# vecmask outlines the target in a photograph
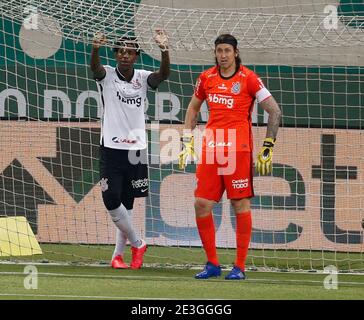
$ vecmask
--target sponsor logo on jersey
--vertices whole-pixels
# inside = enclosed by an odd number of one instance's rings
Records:
[[[221,95],[215,94],[209,94],[208,97],[208,101],[211,103],[221,104],[226,106],[226,107],[230,109],[233,108],[234,100],[234,99],[228,96]]]
[[[225,141],[219,142],[209,141],[207,144],[207,146],[211,148],[220,147],[230,147],[234,144],[231,142],[223,142]]]
[[[227,90],[228,89],[224,83],[223,83],[219,85],[218,88],[220,90]]]
[[[131,182],[133,188],[135,189],[148,187],[148,179],[146,178],[143,179],[133,180]],[[144,192],[148,189],[143,189],[140,191]]]
[[[130,97],[124,97],[118,90],[117,92],[117,96],[121,102],[130,105],[136,105],[136,107],[140,107],[141,106],[142,98],[140,96]]]
[[[231,92],[234,94],[239,94],[241,90],[241,83],[239,82],[234,82],[232,85]]]
[[[108,182],[107,184],[108,178],[103,178],[100,180],[100,184],[102,192],[104,192],[108,190]]]
[[[247,177],[246,179],[232,180],[232,187],[235,189],[239,189],[248,188],[249,179]]]
[[[114,143],[122,143],[133,144],[137,143],[137,140],[129,139],[121,137],[113,137],[112,140]]]

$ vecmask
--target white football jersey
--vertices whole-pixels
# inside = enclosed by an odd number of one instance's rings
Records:
[[[127,82],[117,68],[106,65],[104,67],[106,71],[106,75],[102,80],[97,81],[103,109],[100,144],[101,144],[103,139],[104,146],[115,149],[134,150],[141,150],[147,147],[146,139],[145,112],[145,103],[148,87],[147,78],[153,72],[144,70],[134,69],[134,74],[131,81]]]

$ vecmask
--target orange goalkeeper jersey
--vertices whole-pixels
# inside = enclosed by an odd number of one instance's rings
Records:
[[[260,102],[271,96],[261,80],[254,72],[246,67],[241,65],[239,69],[234,75],[229,78],[225,78],[221,76],[217,67],[213,67],[207,70],[200,75],[197,81],[194,95],[201,100],[206,100],[209,111],[209,118],[205,130],[202,148],[203,152],[214,151],[245,151],[249,152],[253,151],[252,122],[251,117],[255,99]]]

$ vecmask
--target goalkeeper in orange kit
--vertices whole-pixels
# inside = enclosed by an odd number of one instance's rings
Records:
[[[245,262],[251,237],[252,225],[250,199],[254,196],[253,185],[253,167],[252,158],[253,144],[251,115],[255,99],[269,115],[266,136],[256,161],[256,170],[262,175],[269,174],[272,170],[272,156],[281,116],[280,108],[259,77],[252,71],[241,64],[236,38],[229,34],[222,34],[215,41],[215,58],[216,66],[205,71],[199,76],[194,93],[188,107],[185,120],[185,133],[181,140],[183,149],[179,156],[179,165],[181,169],[185,167],[189,158],[197,158],[194,148],[194,139],[192,131],[196,125],[199,112],[203,101],[207,102],[209,113],[209,118],[205,130],[202,147],[202,155],[196,170],[195,208],[197,228],[207,257],[207,262],[203,271],[195,275],[195,279],[204,279],[221,276],[221,270],[215,244],[215,228],[212,212],[214,205],[219,202],[225,190],[236,215],[236,241],[237,247],[236,258],[232,269],[224,278],[228,280],[242,280],[246,278],[245,271]]]

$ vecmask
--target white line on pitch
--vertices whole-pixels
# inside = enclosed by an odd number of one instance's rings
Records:
[[[14,293],[0,293],[0,296],[5,296],[26,297],[35,297],[56,298],[65,298],[96,299],[116,299],[121,300],[119,299],[136,300],[178,300],[175,298],[157,298],[143,297],[115,296],[92,296],[70,295],[65,295],[43,294],[26,294],[18,293],[20,294]]]
[[[48,273],[38,272],[38,275],[42,276],[57,277],[62,277],[85,278],[114,279],[137,280],[146,280],[150,281],[159,280],[190,280],[193,279],[189,276],[181,276],[177,277],[173,276],[140,276],[118,275],[109,275],[75,274],[53,273]],[[246,282],[251,283],[256,282],[276,284],[289,283],[307,284],[309,283],[318,284],[322,284],[322,280],[315,280],[293,279],[278,279],[256,278],[249,278],[242,283]],[[345,285],[355,285],[364,286],[364,282],[358,282],[340,281],[340,284]],[[20,272],[0,272],[0,275],[20,275],[24,276],[24,273]],[[223,278],[215,278],[212,280],[218,281],[222,281],[226,283],[226,281],[223,281]]]
[[[185,277],[181,276],[177,277],[173,276],[146,276],[148,275],[143,276],[121,275],[108,275],[86,274],[74,274],[54,273],[50,273],[38,272],[37,274],[41,276],[65,277],[86,278],[98,278],[103,279],[107,278],[116,279],[134,279],[139,280],[137,279],[150,280],[148,279],[155,280],[173,280],[186,279],[190,280],[192,278],[188,276]],[[24,276],[24,272],[0,272],[0,275],[20,275]]]

